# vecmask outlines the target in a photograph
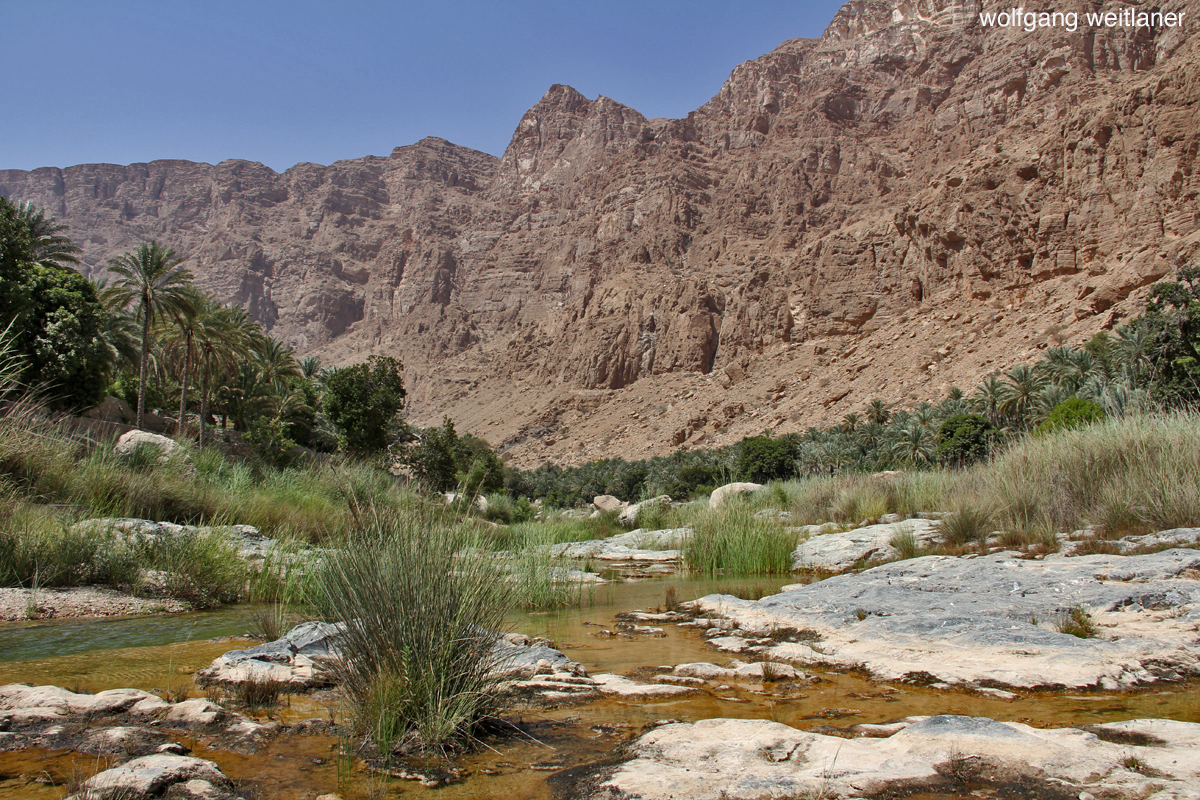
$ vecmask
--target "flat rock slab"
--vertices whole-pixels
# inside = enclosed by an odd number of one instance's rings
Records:
[[[120,750],[127,753],[162,743],[161,733],[147,735],[145,726],[155,726],[156,731],[171,730],[203,735],[211,746],[251,753],[263,742],[278,732],[280,726],[276,722],[259,723],[242,714],[229,711],[203,698],[196,698],[170,703],[151,693],[134,689],[115,689],[92,694],[76,693],[60,687],[10,684],[0,688],[0,751],[40,747],[51,749],[66,749],[87,753],[115,751],[114,742],[125,741]]]
[[[550,546],[552,554],[557,557],[569,559],[623,562],[672,562],[680,560],[682,544],[694,533],[689,527],[651,531],[638,529],[604,539],[567,543]]]
[[[661,699],[670,699],[702,693],[697,687],[652,683],[642,683],[616,674],[602,673],[591,677],[602,694],[640,700]]]
[[[798,530],[807,538],[798,545],[793,554],[793,570],[840,573],[871,561],[886,561],[899,557],[900,553],[891,543],[896,536],[906,532],[911,533],[919,546],[927,547],[940,541],[936,521],[921,519],[912,519],[896,523],[871,525],[842,532],[822,532],[823,526],[806,526]]]
[[[664,725],[645,734],[629,748],[629,761],[599,773],[586,797],[598,800],[633,797],[643,800],[756,800],[767,797],[859,798],[893,789],[927,788],[960,794],[965,781],[1024,785],[1034,797],[1039,786],[1054,787],[1054,797],[1081,796],[1084,791],[1104,797],[1125,796],[1168,798],[1200,798],[1200,728],[1199,724],[1161,720],[1136,720],[1088,728],[1038,729],[1022,724],[975,717],[943,716],[907,719],[884,738],[844,738],[806,732],[767,720],[714,719]],[[1122,744],[1107,740],[1156,742],[1150,746]]]
[[[1021,560],[1008,553],[970,558],[931,556],[888,564],[856,574],[836,576],[813,584],[785,586],[785,591],[753,602],[726,595],[710,595],[695,601],[696,611],[727,617],[737,629],[709,642],[730,652],[751,652],[790,662],[864,668],[876,679],[1018,687],[1096,687],[1111,690],[1200,676],[1200,551],[1179,549],[1141,556],[1100,555]],[[1084,639],[1058,632],[1055,623],[1062,613],[1077,606],[1088,610],[1098,627],[1098,638]]]

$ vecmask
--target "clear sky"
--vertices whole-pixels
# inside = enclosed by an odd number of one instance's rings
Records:
[[[607,95],[651,117],[681,117],[710,99],[737,63],[762,55],[790,37],[819,36],[841,4],[838,0],[689,0],[663,0],[376,2],[361,0],[0,0],[0,46],[5,74],[0,129],[0,169],[178,158],[215,163],[228,158],[254,159],[280,171],[302,161],[325,163],[372,154],[381,156],[430,134],[497,155],[504,150],[520,117],[554,83],[570,84],[587,96]]]

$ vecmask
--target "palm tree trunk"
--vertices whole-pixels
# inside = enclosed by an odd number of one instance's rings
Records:
[[[205,362],[201,378],[201,399],[199,425],[199,447],[203,448],[206,440],[206,424],[209,376],[211,369],[211,351],[206,349],[205,354]]]
[[[182,377],[182,381],[180,405],[177,427],[177,436],[182,435],[185,429],[186,413],[186,408],[190,363],[192,351],[192,331],[189,330],[186,335],[185,360]]]
[[[138,429],[144,430],[145,397],[147,385],[150,329],[150,311],[148,298],[144,297],[142,310],[143,318],[142,351],[141,356],[136,424]]]

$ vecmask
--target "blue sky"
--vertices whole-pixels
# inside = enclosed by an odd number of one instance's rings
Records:
[[[523,113],[554,83],[570,84],[589,97],[605,94],[650,116],[680,117],[707,101],[739,62],[762,55],[790,37],[819,36],[840,5],[836,0],[723,2],[666,0],[567,2],[440,2],[436,3],[276,0],[152,0],[0,0],[0,47],[5,66],[4,114],[0,115],[0,169],[178,158],[215,163],[228,158],[254,159],[280,171],[302,161],[323,162],[389,152],[430,134],[499,155]]]

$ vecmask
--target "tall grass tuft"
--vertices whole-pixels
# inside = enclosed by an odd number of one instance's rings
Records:
[[[923,551],[911,525],[905,524],[899,527],[891,539],[889,544],[897,551],[899,560],[906,560],[916,558],[923,555]]]
[[[719,574],[730,576],[777,574],[786,574],[792,570],[792,554],[798,542],[798,533],[770,520],[756,517],[752,505],[737,499],[703,514],[694,523],[694,534],[683,544],[683,561],[688,570],[708,575]]]
[[[344,549],[330,552],[314,574],[312,603],[327,620],[347,624],[340,642],[342,656],[332,668],[355,712],[359,733],[370,737],[381,756],[386,757],[400,748],[444,753],[470,739],[475,726],[492,712],[498,687],[493,654],[496,637],[510,604],[508,587],[489,558],[481,553],[456,558],[456,554],[483,550],[468,530],[420,509],[372,514],[365,527],[349,538]]]
[[[1094,638],[1098,636],[1098,629],[1090,614],[1081,606],[1075,606],[1060,612],[1055,621],[1055,626],[1058,632],[1082,638]]]
[[[571,563],[554,554],[554,538],[533,528],[527,531],[515,548],[509,562],[513,570],[510,579],[517,605],[527,609],[546,610],[580,604],[582,600],[583,584],[571,581]]]
[[[946,546],[961,546],[976,543],[981,547],[985,546],[989,535],[993,530],[995,514],[985,506],[966,500],[957,503],[955,508],[939,522],[938,529]]]
[[[1000,509],[1003,523],[1030,531],[1046,523],[1057,530],[1077,530],[1092,522],[1137,531],[1143,526],[1159,529],[1200,525],[1200,487],[1194,477],[1200,473],[1200,415],[1191,412],[1166,415],[1133,416],[1103,421],[1081,429],[1061,431],[1049,436],[1025,439],[983,468],[988,491]]]

